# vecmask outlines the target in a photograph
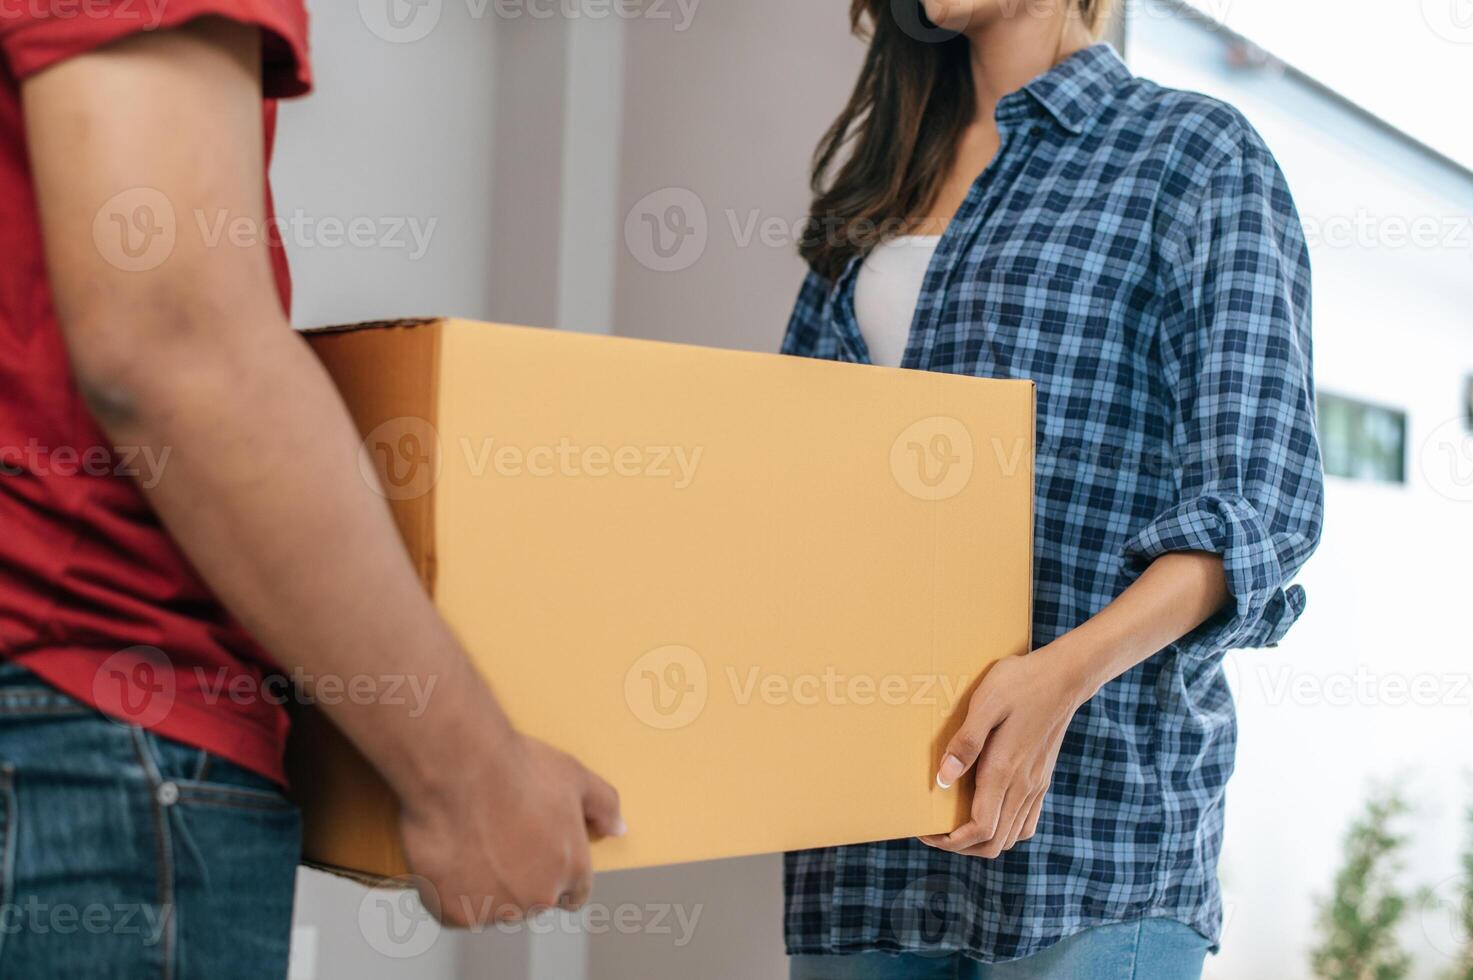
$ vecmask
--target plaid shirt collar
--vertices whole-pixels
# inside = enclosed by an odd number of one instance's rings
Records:
[[[1099,43],[1077,52],[1015,92],[999,101],[996,117],[1000,123],[1022,118],[1039,107],[1046,111],[1065,131],[1076,136],[1082,134],[1088,125],[1132,77],[1130,71],[1108,44]]]

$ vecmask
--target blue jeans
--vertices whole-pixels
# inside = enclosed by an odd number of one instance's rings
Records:
[[[790,980],[1198,980],[1210,943],[1191,928],[1174,920],[1155,918],[1125,923],[1095,927],[1069,937],[1037,955],[997,965],[982,964],[958,954],[941,955],[870,953],[847,955],[806,955],[791,957]]]
[[[295,875],[300,849],[299,814],[270,781],[208,754],[108,718],[54,690],[17,665],[0,663],[0,940],[0,977],[105,977],[230,980],[286,977]]]

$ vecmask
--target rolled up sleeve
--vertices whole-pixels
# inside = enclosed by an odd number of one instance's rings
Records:
[[[46,3],[0,0],[0,50],[13,77],[22,80],[66,59],[97,49],[128,36],[171,29],[202,17],[217,16],[262,29],[262,91],[267,98],[286,98],[304,94],[311,90],[312,78],[308,56],[308,16],[303,0],[102,0]]]
[[[1178,484],[1177,502],[1131,536],[1123,550],[1127,571],[1133,578],[1163,554],[1187,551],[1211,552],[1223,558],[1231,600],[1222,611],[1177,644],[1189,656],[1205,657],[1227,649],[1277,644],[1301,614],[1307,601],[1303,589],[1290,583],[1319,543],[1323,520],[1323,476],[1315,428],[1310,321],[1310,270],[1302,229],[1283,177],[1255,135],[1225,155],[1205,182],[1199,207],[1164,248],[1163,314],[1159,348],[1171,418],[1171,444]]]

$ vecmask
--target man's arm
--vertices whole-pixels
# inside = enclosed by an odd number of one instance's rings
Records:
[[[216,594],[281,665],[313,675],[405,674],[436,678],[430,709],[413,719],[403,704],[343,704],[329,709],[334,720],[382,772],[403,801],[405,848],[416,871],[438,887],[449,921],[461,920],[459,902],[492,898],[499,909],[583,900],[589,885],[588,833],[621,832],[616,793],[573,760],[515,732],[423,591],[382,499],[366,485],[357,467],[358,436],[330,380],[280,310],[266,244],[258,29],[207,18],[180,29],[136,36],[45,70],[23,83],[23,104],[54,299],[80,390],[113,443],[170,450],[168,468],[148,498],[173,536]],[[141,187],[169,200],[176,239],[169,257],[150,271],[127,271],[93,237],[94,219],[106,201]],[[245,246],[201,233],[197,214],[210,225],[220,213],[248,221],[258,234]]]

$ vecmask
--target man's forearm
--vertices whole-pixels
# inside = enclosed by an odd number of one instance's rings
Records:
[[[173,310],[166,319],[216,316],[208,329],[177,328],[155,334],[146,357],[96,359],[75,351],[81,385],[112,441],[169,453],[162,477],[147,493],[164,524],[220,598],[281,664],[311,677],[412,676],[431,696],[427,711],[411,719],[406,705],[370,699],[334,706],[330,714],[407,799],[432,791],[425,774],[441,768],[413,756],[460,743],[451,726],[473,718],[484,722],[477,739],[510,727],[418,583],[383,499],[365,482],[357,465],[358,435],[326,373],[280,315],[262,309],[252,323],[219,323],[223,310]],[[402,737],[412,723],[416,737]]]
[[[52,298],[77,385],[112,441],[168,454],[164,471],[144,488],[165,526],[219,599],[282,665],[315,677],[405,676],[431,692],[427,706],[386,697],[323,706],[387,778],[404,806],[399,835],[423,896],[451,924],[467,924],[478,907],[514,916],[540,906],[582,903],[591,885],[589,837],[623,832],[617,791],[568,755],[513,730],[420,585],[382,498],[360,473],[358,435],[327,375],[282,315],[267,235],[214,240],[190,231],[191,215],[224,214],[248,228],[270,228],[264,193],[261,32],[250,24],[202,16],[176,28],[143,32],[70,58],[27,78],[22,93]],[[135,271],[100,246],[94,230],[112,199],[140,188],[168,203],[148,220],[177,222],[168,252],[157,266]]]

